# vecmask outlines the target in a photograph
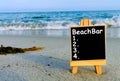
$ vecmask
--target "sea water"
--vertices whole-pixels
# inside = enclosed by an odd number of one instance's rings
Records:
[[[82,19],[89,18],[91,21],[93,25],[104,24],[106,24],[107,28],[107,37],[120,37],[120,11],[118,10],[113,10],[109,11],[105,10],[107,11],[66,11],[42,12],[1,12],[0,15],[0,35],[16,35],[37,36],[69,36],[70,34],[69,30],[71,26],[79,26],[80,20]]]

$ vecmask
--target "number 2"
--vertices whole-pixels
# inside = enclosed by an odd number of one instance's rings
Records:
[[[73,36],[73,40],[75,41],[75,36]]]

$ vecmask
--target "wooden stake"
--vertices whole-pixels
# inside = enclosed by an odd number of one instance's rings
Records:
[[[102,75],[102,70],[100,65],[96,65],[95,68],[97,74]]]
[[[73,66],[72,69],[72,73],[75,74],[78,72],[78,67],[77,66]]]
[[[85,20],[81,20],[80,25],[81,26],[88,26],[92,25],[90,20],[88,19],[83,19]]]

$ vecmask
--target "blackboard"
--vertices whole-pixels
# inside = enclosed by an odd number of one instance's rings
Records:
[[[71,54],[72,58],[71,56],[72,61],[87,60],[94,60],[105,59],[105,27],[104,25],[102,26],[86,26],[80,27],[82,26],[78,27],[71,27],[70,33],[71,35],[71,52],[72,56]]]

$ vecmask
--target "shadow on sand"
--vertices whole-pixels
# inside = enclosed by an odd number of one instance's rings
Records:
[[[19,76],[15,71],[9,70],[0,70],[0,81],[26,81],[24,78],[24,77]]]
[[[37,64],[39,64],[45,66],[49,66],[51,68],[55,68],[64,69],[68,69],[66,70],[70,69],[69,64],[69,60],[65,60],[63,59],[57,58],[50,56],[43,55],[39,55],[33,54],[35,55],[31,54],[27,54],[21,55],[23,54],[18,54],[17,56],[21,57],[21,58],[29,61],[34,62]]]

